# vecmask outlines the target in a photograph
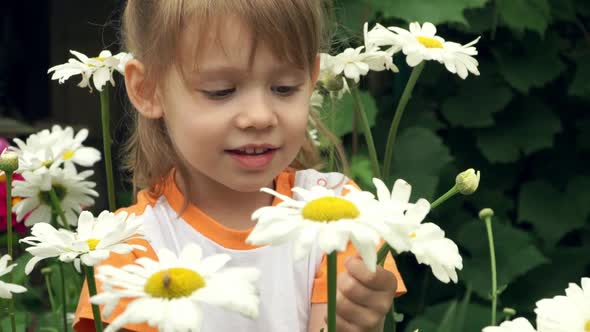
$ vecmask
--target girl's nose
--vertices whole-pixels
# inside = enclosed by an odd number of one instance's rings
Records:
[[[252,92],[249,97],[245,99],[242,109],[236,119],[236,124],[239,129],[246,129],[253,128],[259,130],[265,129],[271,127],[276,126],[278,122],[277,115],[272,104],[271,97],[262,92]]]

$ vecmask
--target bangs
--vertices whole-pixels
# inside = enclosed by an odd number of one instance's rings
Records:
[[[190,31],[184,36],[190,40],[193,67],[190,71],[195,70],[201,51],[214,43],[223,48],[223,44],[219,37],[221,29],[231,29],[229,17],[234,17],[238,19],[249,29],[248,35],[251,40],[250,58],[248,63],[252,64],[257,45],[264,43],[276,57],[301,69],[311,71],[313,67],[322,42],[323,31],[321,21],[322,8],[319,1],[315,0],[306,1],[296,0],[213,0],[201,1],[186,1],[181,20],[179,30],[184,32],[188,25],[196,22],[197,31]],[[176,44],[176,58],[178,58],[180,44]],[[180,71],[186,73],[187,68]],[[235,33],[243,33],[242,30]]]

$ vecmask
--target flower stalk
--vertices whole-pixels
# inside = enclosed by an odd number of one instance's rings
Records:
[[[492,305],[491,306],[491,325],[495,326],[497,321],[496,317],[498,289],[497,288],[497,274],[496,267],[495,248],[492,227],[491,222],[493,214],[493,210],[487,208],[482,210],[481,210],[479,215],[481,220],[485,222],[488,239],[490,254],[490,261],[492,289],[491,296]]]
[[[68,332],[67,315],[66,305],[67,307],[66,290],[65,274],[61,261],[60,263],[58,259],[58,263],[60,274],[61,291],[62,309],[62,318],[64,327],[64,331]],[[64,212],[61,206],[60,201],[54,188],[53,187],[49,192],[50,199],[52,204],[53,211],[58,215],[58,219],[60,219],[65,228],[69,231],[72,231],[67,220]]]
[[[365,110],[359,95],[358,88],[354,87],[351,91],[353,97],[357,107],[355,107],[356,114],[358,114],[364,135],[367,143],[369,155],[371,162],[372,169],[374,177],[380,177],[381,173],[377,154],[376,149],[371,130]]]
[[[95,278],[94,273],[94,266],[89,266],[83,265],[83,269],[85,274],[89,291],[90,297],[97,295],[97,290]],[[92,310],[94,318],[94,323],[96,332],[103,332],[103,327],[101,315],[99,306],[95,304],[92,304]]]
[[[61,291],[62,305],[62,320],[65,332],[69,331],[67,320],[67,302],[66,295],[67,297],[66,289],[65,274],[62,263],[58,261],[58,263],[60,274]]]
[[[0,157],[0,169],[4,172],[6,180],[5,182],[6,190],[7,221],[7,250],[9,257],[13,258],[13,240],[12,217],[12,181],[14,172],[18,167],[18,157],[12,153],[3,153]],[[9,299],[9,308],[8,308],[10,319],[12,332],[16,332],[16,323],[14,298]],[[8,275],[8,282],[12,281],[12,276]]]
[[[391,166],[393,155],[393,150],[399,126],[403,114],[416,83],[417,82],[424,67],[425,61],[413,68],[409,79],[405,87],[395,112],[390,128],[386,145],[384,161],[383,178],[387,179],[390,173]]]
[[[105,169],[107,180],[108,201],[109,205],[109,210],[114,212],[116,209],[116,203],[114,181],[112,162],[111,144],[112,142],[110,130],[110,107],[109,88],[107,84],[100,93],[101,112],[102,132],[103,144],[105,159]]]
[[[337,252],[333,251],[332,253],[327,254],[327,262],[328,284],[328,332],[336,332],[336,301],[337,279]]]
[[[60,201],[54,188],[52,188],[49,192],[49,194],[51,202],[54,212],[58,215],[58,219],[61,219],[61,221],[64,227],[65,228],[69,231],[71,231],[71,229],[66,217],[63,209],[62,209]]]

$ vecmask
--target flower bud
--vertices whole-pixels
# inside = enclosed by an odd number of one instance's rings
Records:
[[[490,208],[483,208],[479,213],[479,218],[483,221],[484,221],[488,218],[489,218],[493,217],[494,213],[494,211]]]
[[[0,156],[0,170],[10,174],[15,172],[18,169],[19,165],[18,154],[14,152],[10,151],[4,151]]]
[[[340,76],[334,76],[336,77],[332,77],[325,82],[325,87],[330,91],[336,92],[340,91],[344,87],[344,83],[342,77]]]
[[[510,317],[516,315],[516,310],[512,308],[506,307],[503,310],[503,312],[505,315]]]
[[[456,186],[459,192],[464,195],[470,195],[474,193],[477,189],[479,184],[480,178],[480,173],[478,170],[477,172],[472,168],[471,168],[457,175],[456,180]]]

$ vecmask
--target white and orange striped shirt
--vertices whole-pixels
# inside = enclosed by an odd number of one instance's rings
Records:
[[[313,303],[327,303],[327,269],[324,257],[318,248],[312,249],[309,256],[299,261],[293,261],[291,243],[287,243],[279,246],[266,246],[260,247],[249,245],[245,241],[251,230],[232,230],[214,220],[193,204],[184,209],[184,198],[171,175],[164,185],[163,195],[156,199],[152,198],[145,192],[139,192],[136,205],[123,209],[142,218],[146,240],[132,240],[148,248],[147,252],[137,250],[127,255],[112,254],[103,264],[121,266],[132,263],[138,258],[144,256],[156,259],[155,251],[164,247],[177,253],[188,243],[197,243],[202,247],[204,256],[222,253],[229,254],[232,258],[227,266],[255,267],[261,270],[261,277],[258,284],[260,292],[260,313],[257,319],[251,320],[240,315],[223,309],[203,305],[203,325],[201,331],[213,331],[217,332],[232,331],[248,332],[261,331],[296,331],[303,332],[307,330],[310,308]],[[351,182],[340,173],[321,173],[314,170],[295,171],[289,168],[275,178],[276,191],[286,196],[293,197],[291,189],[295,186],[309,188],[315,185],[321,185],[341,190],[344,184]],[[84,285],[76,313],[74,329],[79,332],[94,331],[93,319],[87,287]],[[389,256],[384,266],[396,275],[398,282],[397,296],[405,293],[406,289],[393,259]],[[344,271],[344,258],[356,255],[354,248],[350,245],[348,250],[338,254],[338,271]],[[124,328],[131,331],[148,332],[157,330],[145,324],[130,324]],[[128,301],[121,301],[109,319],[102,319],[107,323],[112,320],[124,310]],[[276,205],[281,201],[277,198],[272,205]]]

